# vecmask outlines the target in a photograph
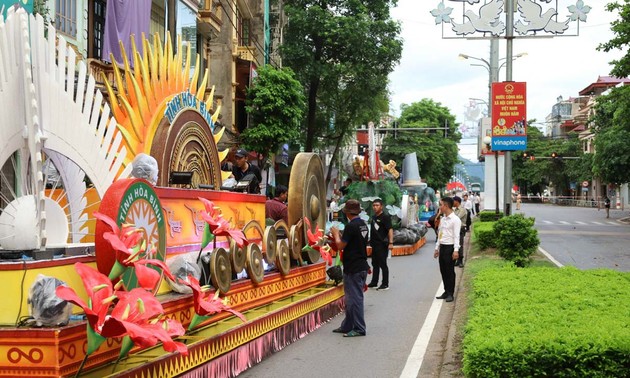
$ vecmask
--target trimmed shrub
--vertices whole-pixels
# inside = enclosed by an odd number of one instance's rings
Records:
[[[493,225],[494,233],[496,237],[496,244],[499,256],[514,263],[517,267],[524,267],[530,263],[530,258],[536,251],[540,242],[538,237],[537,230],[533,228],[535,220],[534,218],[526,218],[521,214],[515,214],[502,218]]]
[[[471,304],[463,342],[463,373],[468,377],[630,377],[630,327],[628,327],[630,292],[627,288],[630,281],[630,274],[608,270],[595,270],[581,271],[575,268],[517,268],[513,266],[482,269],[475,276],[470,296]]]
[[[497,248],[496,241],[496,237],[495,232],[493,227],[496,222],[483,222],[475,222],[473,228],[474,237],[478,244],[481,249],[493,248]]]
[[[481,211],[479,214],[480,221],[484,222],[488,222],[495,221],[497,220],[495,211]],[[499,214],[499,218],[502,218],[504,215],[501,211]]]

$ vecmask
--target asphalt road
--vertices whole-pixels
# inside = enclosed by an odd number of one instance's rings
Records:
[[[366,293],[365,310],[368,333],[367,337],[345,338],[332,332],[342,321],[344,314],[340,314],[322,327],[244,372],[239,377],[273,378],[280,377],[357,377],[366,378],[451,376],[448,367],[443,365],[444,359],[448,361],[449,347],[452,337],[453,306],[458,300],[451,304],[434,300],[440,290],[441,282],[437,261],[432,257],[434,234],[430,231],[427,236],[429,242],[414,255],[395,257],[388,260],[390,271],[390,291],[382,292],[371,289]],[[611,209],[611,218],[606,220],[605,211],[596,209],[564,207],[546,204],[523,204],[520,212],[530,217],[535,217],[542,249],[561,265],[575,266],[581,269],[608,268],[626,272],[630,271],[630,220],[624,221],[629,213]],[[460,357],[450,355],[451,361]]]
[[[535,226],[538,231],[541,242],[540,247],[547,252],[562,265],[574,266],[581,269],[607,268],[630,273],[630,222],[628,211],[610,210],[610,218],[606,218],[605,211],[591,208],[565,207],[546,204],[523,204],[520,212],[526,216],[536,218]]]
[[[429,234],[429,242],[413,255],[394,257],[387,260],[390,271],[390,290],[382,292],[371,289],[365,295],[365,313],[367,328],[367,337],[344,338],[341,334],[332,333],[332,329],[338,328],[345,314],[342,313],[320,328],[275,354],[243,373],[239,377],[273,378],[282,377],[345,377],[399,377],[405,365],[441,283],[437,260],[433,258],[434,238],[432,230]]]

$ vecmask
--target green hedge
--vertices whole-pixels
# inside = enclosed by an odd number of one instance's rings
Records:
[[[553,268],[522,269],[510,266],[502,268],[490,268],[479,271],[474,278],[468,319],[463,342],[464,361],[463,372],[468,377],[630,377],[630,274],[606,270],[581,271],[571,267],[559,269]]]
[[[479,214],[480,221],[485,222],[496,221],[497,219],[495,211],[487,211],[483,210]],[[499,214],[499,218],[503,217],[504,215],[501,211]]]
[[[479,246],[482,250],[490,247],[495,248],[497,247],[496,243],[497,239],[496,235],[493,229],[495,223],[494,221],[490,222],[479,221],[474,223],[473,230],[474,240],[476,240]]]

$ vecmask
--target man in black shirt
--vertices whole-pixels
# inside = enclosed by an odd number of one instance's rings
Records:
[[[260,188],[259,184],[262,182],[262,178],[260,170],[257,166],[250,164],[247,159],[248,151],[242,149],[238,149],[235,154],[235,163],[232,169],[232,173],[234,178],[238,183],[241,179],[248,174],[254,174],[258,182],[250,188],[249,193],[260,194]]]
[[[364,316],[364,299],[363,290],[366,280],[369,267],[367,259],[368,225],[358,216],[362,210],[360,204],[357,200],[351,199],[346,202],[343,210],[349,220],[341,237],[339,229],[332,227],[331,232],[338,249],[343,251],[342,259],[343,267],[343,277],[345,300],[345,310],[346,316],[340,327],[334,330],[335,333],[343,333],[345,337],[366,336],[366,326]]]
[[[376,290],[389,290],[389,273],[387,263],[388,254],[393,248],[393,230],[391,224],[391,218],[383,212],[383,202],[380,198],[374,200],[372,206],[373,206],[374,214],[370,223],[370,245],[372,248],[372,259],[373,273],[371,281],[368,287],[372,288],[378,286],[380,270],[383,272],[382,284]]]

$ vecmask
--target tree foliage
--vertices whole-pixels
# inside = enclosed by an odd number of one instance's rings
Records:
[[[595,115],[592,120],[594,125],[595,134],[595,148],[596,152],[593,158],[593,173],[605,182],[614,183],[630,182],[630,146],[628,142],[630,134],[630,124],[628,120],[630,116],[630,85],[612,89],[610,93],[599,97],[595,109]]]
[[[402,42],[399,37],[400,25],[391,19],[389,11],[395,0],[285,0],[284,9],[290,21],[284,34],[285,38],[281,51],[284,63],[295,71],[298,79],[305,87],[307,100],[307,110],[304,130],[302,134],[305,151],[312,151],[319,143],[334,144],[338,148],[355,127],[369,120],[378,120],[387,96],[387,78],[402,55]]]
[[[450,113],[449,109],[430,99],[424,99],[409,105],[405,104],[401,105],[401,115],[398,121],[398,127],[401,131],[396,131],[383,139],[382,156],[383,161],[394,160],[400,168],[406,154],[416,152],[421,179],[425,179],[429,186],[435,188],[442,188],[449,182],[454,170],[454,166],[458,161],[458,148],[457,144],[462,137],[457,130],[456,117]],[[403,131],[406,128],[426,128],[426,130],[415,130]],[[446,130],[434,129],[446,127]]]
[[[289,68],[277,69],[268,65],[258,69],[258,75],[254,80],[253,86],[247,91],[247,110],[251,116],[252,126],[248,127],[240,136],[242,142],[245,147],[267,156],[271,153],[277,152],[281,145],[299,138],[300,132],[300,125],[305,109],[305,99],[302,86],[294,77],[293,73]]]
[[[513,164],[513,179],[521,187],[521,191],[528,193],[542,193],[545,186],[553,184],[557,195],[570,195],[571,182],[576,184],[584,180],[588,180],[592,177],[590,164],[591,158],[583,154],[581,142],[578,138],[577,133],[571,133],[565,138],[554,138],[546,137],[536,127],[528,127],[528,137],[527,156],[523,156],[523,152],[512,154]],[[551,158],[555,152],[558,158]],[[536,121],[532,120],[530,124]]]
[[[630,135],[630,94],[630,85],[612,89],[609,94],[598,97],[595,109],[595,116],[591,119],[595,135],[594,143],[596,152],[592,158],[593,173],[605,182],[612,183],[619,183],[630,182],[630,146],[627,142]],[[616,37],[598,46],[598,50],[608,51],[619,50],[626,53],[621,59],[612,61],[611,75],[622,78],[630,75],[630,2],[613,1],[607,5],[607,11],[612,12],[617,12],[619,18],[611,23],[611,29]]]
[[[622,78],[630,76],[630,49],[628,48],[630,44],[630,4],[627,0],[623,2],[617,1],[609,3],[606,8],[608,12],[618,12],[619,18],[611,23],[611,29],[614,33],[615,37],[609,41],[598,46],[597,50],[608,52],[614,50],[619,50],[626,53],[623,57],[618,60],[614,60],[610,62],[614,68],[610,71],[611,75]]]

